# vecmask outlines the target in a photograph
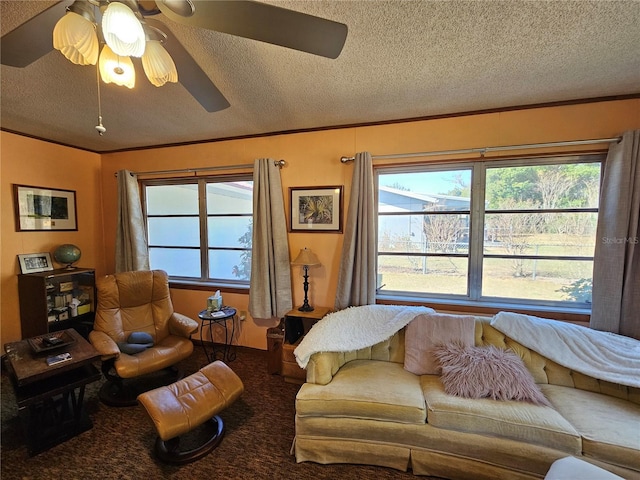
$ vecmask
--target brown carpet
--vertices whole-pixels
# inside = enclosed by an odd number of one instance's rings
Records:
[[[194,463],[181,466],[172,466],[160,463],[151,455],[155,439],[155,430],[143,407],[115,408],[106,406],[98,401],[97,392],[103,381],[93,383],[87,387],[85,404],[94,425],[92,429],[33,457],[28,456],[17,412],[14,395],[6,370],[2,368],[1,391],[1,463],[0,472],[2,480],[113,479],[127,480],[178,479],[294,479],[298,480],[347,479],[419,479],[411,473],[381,467],[348,465],[323,465],[312,463],[296,463],[294,457],[289,453],[294,435],[294,400],[299,386],[285,383],[280,376],[267,374],[266,352],[247,348],[238,348],[237,359],[228,365],[242,378],[246,390],[241,398],[221,414],[226,426],[226,434],[220,446],[206,457]],[[193,373],[207,362],[200,345],[196,345],[193,355],[180,365],[187,375]]]

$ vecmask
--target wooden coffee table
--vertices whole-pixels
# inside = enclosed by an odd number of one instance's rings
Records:
[[[101,374],[92,362],[99,358],[99,354],[74,328],[54,333],[62,337],[67,344],[50,350],[40,348],[44,335],[25,340],[5,344],[6,362],[13,385],[20,418],[22,419],[26,435],[29,454],[34,455],[89,429],[94,426],[83,408],[85,388],[87,384],[100,380]],[[55,365],[47,365],[47,358],[65,352],[71,353],[71,359]]]

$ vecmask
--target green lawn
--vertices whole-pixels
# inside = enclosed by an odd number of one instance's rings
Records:
[[[516,298],[557,301],[570,300],[560,289],[582,278],[591,278],[593,265],[590,261],[531,260],[495,259],[485,259],[483,267],[483,295]],[[465,295],[467,287],[467,258],[426,258],[395,256],[380,258],[378,272],[382,276],[380,284],[384,284],[383,290]],[[529,239],[528,243],[539,246],[529,248],[523,253],[558,256],[563,255],[588,256],[593,254],[593,237],[547,236]],[[507,253],[503,247],[497,246],[485,249],[486,253]]]

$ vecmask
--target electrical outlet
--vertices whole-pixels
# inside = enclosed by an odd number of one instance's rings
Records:
[[[247,317],[247,312],[245,311],[240,311],[239,318],[240,321],[245,321]]]

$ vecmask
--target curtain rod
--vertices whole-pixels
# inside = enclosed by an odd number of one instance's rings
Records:
[[[191,168],[168,170],[148,171],[134,172],[130,172],[131,175],[146,175],[176,173],[195,173],[205,171],[225,170],[236,169],[246,169],[253,168],[254,164],[243,164],[239,165],[219,166],[211,167]],[[281,168],[286,165],[286,161],[283,159],[279,160],[275,160],[274,165]],[[115,172],[114,176],[117,176],[117,172]]]
[[[372,156],[372,159],[391,159],[434,156],[460,154],[479,153],[482,157],[488,152],[541,148],[566,146],[584,145],[619,142],[623,137],[610,138],[586,140],[569,141],[544,143],[517,145],[476,148],[423,152],[398,154],[380,155]],[[354,161],[355,157],[350,157],[344,156],[340,158],[341,163],[346,163]]]

